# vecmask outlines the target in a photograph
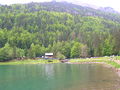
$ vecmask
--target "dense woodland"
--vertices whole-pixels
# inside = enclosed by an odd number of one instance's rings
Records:
[[[0,8],[0,61],[6,61],[14,59],[29,58],[34,58],[43,56],[45,52],[53,52],[55,57],[62,58],[79,58],[92,57],[116,55],[120,55],[120,14],[107,12],[102,11],[86,7],[84,7],[68,3],[62,2],[50,2],[48,3],[38,3],[20,4],[16,4],[8,6],[6,5],[1,5]]]

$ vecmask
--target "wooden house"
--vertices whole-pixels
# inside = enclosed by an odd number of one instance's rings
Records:
[[[45,58],[48,59],[52,59],[53,57],[53,53],[45,53]]]

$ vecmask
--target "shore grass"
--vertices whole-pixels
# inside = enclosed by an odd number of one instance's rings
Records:
[[[114,57],[110,58],[112,57],[103,57],[91,58],[81,59],[83,58],[75,59],[70,59],[69,62],[72,63],[104,63],[112,66],[116,68],[120,69],[120,63],[119,65],[116,61],[115,63],[116,60],[120,60],[120,56],[115,56],[117,57],[112,58]],[[26,60],[14,60],[7,62],[0,62],[0,65],[12,65],[27,64],[47,64],[56,63],[60,63],[60,61],[58,60],[36,60],[28,59]]]
[[[14,60],[7,62],[0,62],[0,65],[13,65],[26,64],[47,64],[56,63],[60,63],[60,61],[58,60],[35,60],[30,59],[26,60],[22,60],[18,61],[19,60]]]
[[[120,69],[120,64],[116,63],[115,60],[120,60],[120,57],[117,56],[117,57],[111,58],[111,57],[98,57],[98,58],[87,58],[87,59],[70,59],[70,61],[69,61],[70,63],[105,63],[105,64],[111,65],[113,67],[118,69]],[[117,58],[117,59],[116,59]],[[119,59],[118,59],[119,58]]]
[[[120,64],[119,64],[114,61],[107,61],[104,63],[106,63],[118,69],[120,69]]]

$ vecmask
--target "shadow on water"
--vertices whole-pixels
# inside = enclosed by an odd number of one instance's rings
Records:
[[[118,90],[119,87],[120,89],[120,79],[118,75],[115,71],[108,67],[104,67],[104,65],[94,64],[81,64],[83,65],[77,64],[47,64],[43,65],[40,64],[36,65],[25,65],[7,66],[0,66],[0,90]]]

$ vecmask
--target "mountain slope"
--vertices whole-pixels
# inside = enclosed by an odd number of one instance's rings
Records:
[[[57,2],[50,2],[48,3],[37,3],[21,4],[17,4],[8,6],[4,5],[0,7],[0,57],[0,61],[5,61],[13,59],[26,57],[27,58],[33,58],[42,56],[47,52],[54,52],[55,57],[60,56],[57,54],[59,54],[68,58],[88,57],[93,56],[97,56],[116,55],[120,55],[120,37],[119,39],[120,33],[120,27],[119,18],[115,18],[120,16],[118,15],[120,14],[105,13],[101,11],[87,7],[84,7],[64,2],[59,3]]]
[[[99,17],[110,20],[120,22],[120,14],[116,13],[111,13],[116,11],[113,11],[113,8],[111,12],[109,7],[109,11],[108,8],[105,8],[95,9],[88,7],[84,7],[79,5],[71,4],[73,3],[61,2],[47,2],[43,3],[31,3],[22,5],[18,4],[20,5],[3,6],[1,6],[6,8],[6,12],[5,10],[1,10],[3,8],[0,8],[0,12],[0,13],[9,12],[17,12],[15,11],[22,12],[35,12],[44,10],[47,11],[51,11],[62,12],[66,12],[74,15],[89,16]]]

